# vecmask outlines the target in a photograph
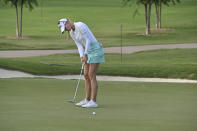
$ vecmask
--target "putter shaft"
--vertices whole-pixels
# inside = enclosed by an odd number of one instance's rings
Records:
[[[82,64],[80,75],[78,81],[74,95],[72,100],[68,100],[68,102],[75,103],[75,101],[77,93],[79,86],[81,78],[83,72],[84,64]]]

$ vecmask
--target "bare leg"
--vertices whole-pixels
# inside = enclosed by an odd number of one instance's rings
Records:
[[[89,67],[90,65],[89,64],[85,64],[84,67],[84,71],[85,85],[86,99],[89,100],[90,100],[91,94],[91,82],[89,76]]]
[[[90,64],[89,71],[89,76],[91,84],[91,90],[92,96],[92,100],[96,102],[97,93],[98,87],[97,81],[96,78],[96,73],[99,66],[99,63],[95,63],[97,64]]]

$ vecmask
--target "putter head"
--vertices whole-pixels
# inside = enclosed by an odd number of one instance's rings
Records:
[[[71,103],[75,103],[75,100],[73,99],[71,100],[66,100]]]

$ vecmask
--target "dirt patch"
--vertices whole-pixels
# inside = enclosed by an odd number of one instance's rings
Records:
[[[192,73],[188,75],[188,78],[191,78],[195,76],[195,75],[196,74]]]

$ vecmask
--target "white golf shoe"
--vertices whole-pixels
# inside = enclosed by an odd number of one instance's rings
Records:
[[[87,104],[89,101],[86,99],[83,100],[76,104],[76,106],[81,106]]]
[[[94,108],[98,107],[98,104],[95,102],[91,100],[91,102],[90,100],[87,104],[83,105],[82,106],[82,107],[87,108]]]

